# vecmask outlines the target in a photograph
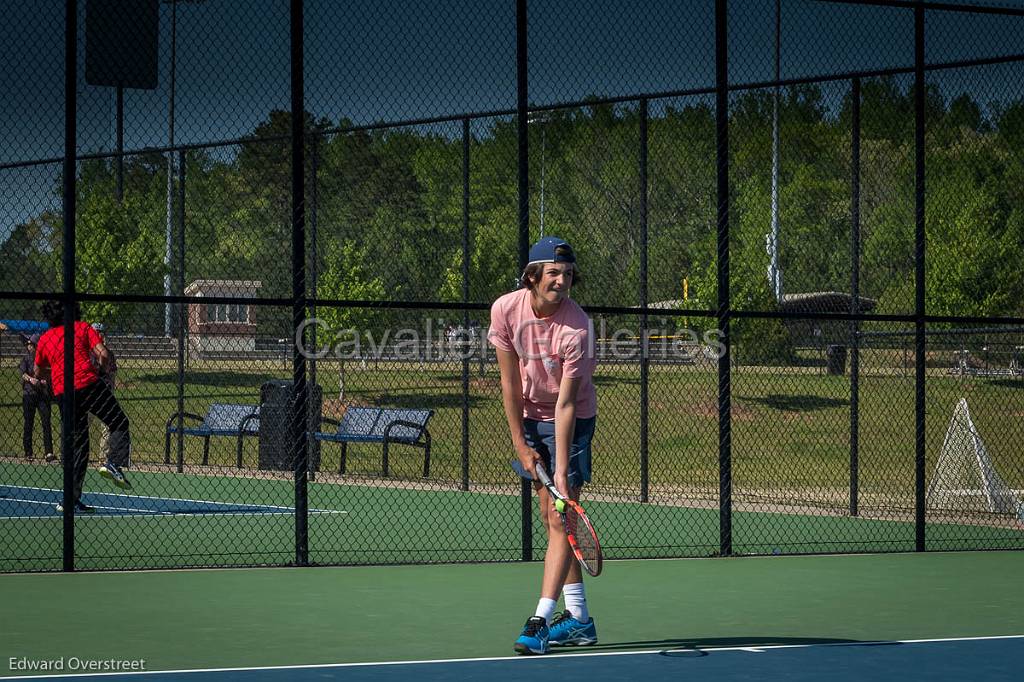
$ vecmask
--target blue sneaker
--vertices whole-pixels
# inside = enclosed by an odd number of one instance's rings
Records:
[[[123,489],[129,489],[132,487],[120,467],[108,461],[99,467],[99,471],[100,475],[111,480],[117,486]]]
[[[570,611],[565,610],[554,618],[551,624],[549,638],[549,645],[553,647],[558,646],[584,646],[596,644],[598,640],[595,623],[593,617],[584,624],[574,617]]]
[[[521,634],[514,644],[515,651],[520,654],[547,654],[549,650],[549,629],[544,617],[534,616],[527,620]]]

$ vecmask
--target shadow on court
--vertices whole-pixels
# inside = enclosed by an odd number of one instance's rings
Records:
[[[671,638],[656,640],[646,640],[622,642],[611,642],[605,641],[584,648],[587,650],[642,650],[661,649],[662,655],[706,655],[705,649],[728,648],[755,648],[771,646],[798,646],[840,644],[878,644],[866,640],[802,637],[751,637],[693,638]],[[568,648],[563,651],[581,651],[585,649],[574,649]]]

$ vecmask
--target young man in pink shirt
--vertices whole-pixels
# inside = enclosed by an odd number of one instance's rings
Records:
[[[504,408],[517,458],[512,466],[521,477],[532,480],[539,499],[541,517],[550,539],[545,557],[541,594],[534,616],[529,618],[514,646],[517,653],[546,654],[551,646],[586,645],[597,643],[596,627],[588,612],[580,566],[575,560],[548,491],[535,480],[534,469],[540,463],[551,472],[554,484],[562,494],[578,500],[581,487],[591,478],[591,444],[596,418],[596,396],[593,380],[595,359],[592,323],[586,314],[569,296],[572,286],[581,280],[571,245],[556,237],[545,237],[532,246],[522,280],[522,288],[499,298],[491,307],[491,325],[488,337],[497,350]],[[560,591],[565,598],[565,610],[556,617],[554,613]]]

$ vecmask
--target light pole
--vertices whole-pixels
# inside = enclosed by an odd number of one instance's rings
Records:
[[[545,174],[546,138],[546,124],[549,120],[549,116],[545,113],[536,113],[528,117],[528,123],[539,123],[541,127],[542,142],[541,165],[540,196],[540,237],[543,238],[545,234],[545,226],[544,222],[545,210]]]
[[[774,76],[775,82],[773,96],[772,129],[771,207],[771,226],[766,245],[769,256],[768,278],[770,287],[777,302],[781,304],[783,295],[783,277],[780,255],[779,194],[779,160],[780,146],[779,113],[780,87],[778,83],[780,79],[780,43],[781,21],[781,1],[776,0],[775,7]]]
[[[171,297],[171,265],[173,257],[173,206],[174,144],[175,96],[176,74],[176,40],[177,6],[181,4],[200,4],[206,0],[161,0],[171,6],[171,33],[169,95],[169,116],[167,166],[165,252],[164,257],[165,272],[164,277],[164,296]],[[170,337],[172,330],[172,306],[168,301],[165,305],[165,337]]]

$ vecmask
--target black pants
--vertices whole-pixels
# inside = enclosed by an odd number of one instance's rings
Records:
[[[51,413],[50,396],[39,392],[23,393],[23,452],[27,458],[31,458],[33,454],[33,435],[36,411],[39,411],[43,435],[44,453],[53,453],[53,447],[51,425]]]
[[[83,388],[75,391],[73,435],[74,440],[75,502],[80,498],[89,461],[89,414],[93,415],[106,425],[110,430],[111,449],[110,456],[111,461],[120,467],[128,466],[130,451],[129,420],[108,386],[102,381],[96,381]],[[62,395],[59,399],[63,416],[64,403]],[[63,425],[67,428],[67,419],[63,419]]]

